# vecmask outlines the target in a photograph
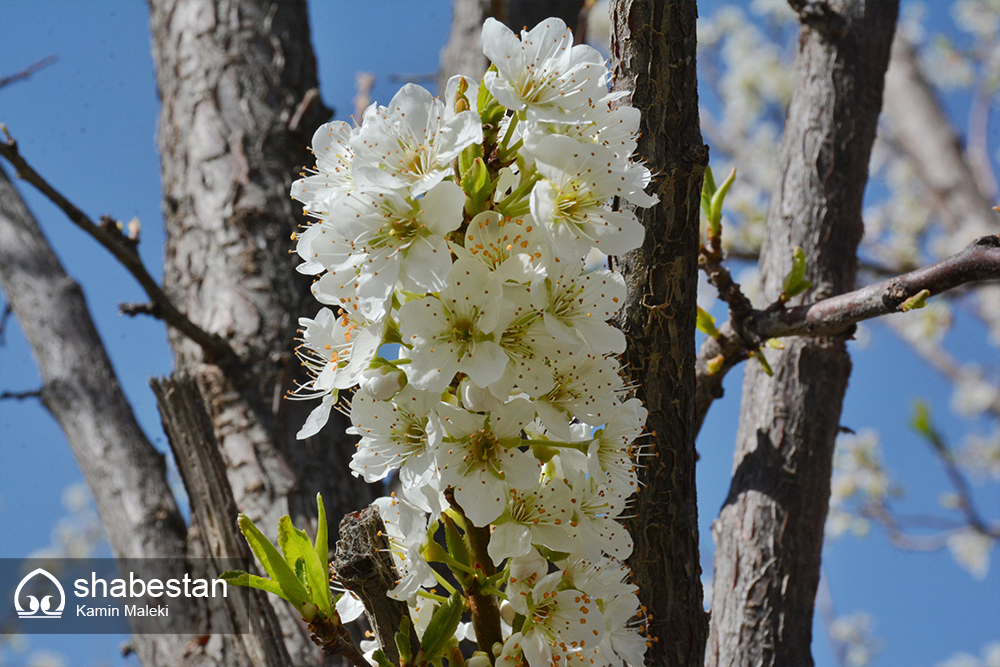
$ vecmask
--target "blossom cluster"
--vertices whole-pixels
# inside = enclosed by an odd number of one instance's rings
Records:
[[[298,435],[302,439],[318,433],[335,407],[347,411],[360,444],[350,466],[354,474],[375,483],[397,474],[401,493],[378,501],[401,576],[392,596],[409,602],[417,633],[424,634],[436,609],[446,606],[440,590],[497,596],[501,620],[496,642],[479,647],[493,663],[539,667],[558,664],[641,665],[646,646],[639,622],[639,603],[625,563],[633,544],[619,520],[637,486],[635,456],[647,413],[638,399],[629,399],[617,356],[625,349],[625,336],[612,323],[627,290],[619,273],[588,267],[588,254],[622,254],[642,245],[644,228],[624,203],[647,208],[658,200],[646,192],[651,171],[634,157],[640,114],[608,91],[608,70],[596,49],[574,44],[571,32],[556,18],[518,36],[491,18],[483,28],[484,53],[494,63],[478,85],[463,76],[452,77],[442,99],[409,83],[385,106],[371,105],[356,128],[339,121],[322,126],[312,140],[317,166],[291,189],[311,221],[296,238],[301,273],[316,276],[312,294],[325,306],[314,319],[302,319],[300,357],[310,376],[293,396],[321,399]],[[486,626],[474,616],[455,637],[474,639]],[[448,530],[447,551],[437,542]],[[349,400],[339,392],[358,386]]]

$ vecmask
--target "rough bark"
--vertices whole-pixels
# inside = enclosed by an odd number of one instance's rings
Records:
[[[769,356],[775,377],[766,376],[754,362],[746,370],[731,489],[713,529],[716,548],[711,627],[705,665],[811,665],[812,615],[818,582],[824,523],[828,507],[833,448],[851,365],[843,338],[801,338],[788,340],[784,351]],[[796,59],[796,82],[779,153],[779,176],[772,194],[760,263],[763,296],[769,301],[777,299],[796,245],[804,249],[812,288],[791,303],[798,305],[852,290],[857,262],[855,252],[863,231],[862,202],[898,4],[890,1],[798,2],[791,3],[803,20]]]
[[[185,558],[187,530],[166,480],[165,459],[146,438],[128,404],[88,310],[81,288],[64,270],[29,211],[5,173],[0,168],[0,285],[29,343],[43,381],[40,399],[62,428],[92,494],[113,554],[120,557],[173,559],[183,564]],[[131,643],[144,664],[210,665],[199,652],[184,652],[190,638],[176,635],[136,635]],[[175,614],[199,614],[193,605],[175,610]],[[176,615],[169,620],[184,623]]]
[[[202,558],[213,565],[210,575],[214,577],[226,569],[235,558],[250,563],[253,556],[236,527],[237,508],[226,475],[227,470],[215,439],[212,425],[196,383],[187,376],[176,375],[151,381],[163,424],[190,502],[194,536],[201,541]],[[221,664],[261,667],[291,664],[278,622],[264,592],[252,588],[246,597],[236,594],[227,597],[223,617],[212,621],[237,629],[250,629],[248,634],[233,633],[223,637],[224,647],[219,653]]]
[[[629,290],[620,324],[629,341],[623,360],[628,378],[648,409],[649,454],[639,475],[643,487],[635,502],[636,518],[627,525],[636,543],[630,563],[642,602],[649,611],[649,634],[656,639],[647,653],[648,665],[700,665],[707,632],[700,579],[694,450],[695,332],[699,205],[702,177],[709,156],[699,130],[696,66],[696,4],[691,2],[648,2],[640,0],[617,0],[612,3],[612,65],[615,87],[632,92],[627,102],[643,112],[638,151],[658,176],[654,186],[661,203],[638,214],[647,231],[643,246],[619,260]]]
[[[369,505],[375,491],[349,475],[348,464],[354,445],[344,434],[345,420],[336,412],[321,435],[300,442],[294,438],[312,405],[282,400],[294,379],[305,379],[292,350],[298,317],[315,315],[319,308],[309,294],[308,281],[293,270],[291,234],[299,221],[298,209],[288,196],[291,182],[312,159],[306,148],[315,129],[331,115],[316,93],[317,81],[305,2],[152,0],[151,11],[154,62],[162,105],[158,135],[162,169],[166,233],[165,286],[179,309],[204,330],[224,336],[243,359],[242,373],[229,373],[203,360],[201,350],[179,335],[171,334],[176,368],[192,375],[204,394],[238,508],[252,518],[266,533],[274,533],[280,515],[289,514],[297,526],[315,525],[315,492],[322,492],[331,517]],[[294,663],[317,662],[317,652],[284,605],[277,605]]]

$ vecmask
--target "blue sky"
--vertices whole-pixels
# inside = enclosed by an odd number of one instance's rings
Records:
[[[137,215],[142,222],[141,253],[153,275],[160,276],[163,238],[155,132],[158,107],[149,42],[148,14],[144,3],[95,0],[87,2],[0,0],[0,75],[10,74],[54,52],[60,60],[31,79],[0,90],[0,115],[32,165],[94,219],[105,213],[126,221]],[[886,645],[874,665],[932,665],[961,650],[978,654],[986,642],[1000,640],[1000,551],[993,550],[988,578],[978,582],[955,565],[949,553],[911,554],[894,549],[877,530],[864,540],[846,537],[828,546],[823,563],[838,615],[866,609],[876,620],[875,633]],[[351,114],[355,72],[372,71],[378,78],[372,96],[385,103],[399,87],[388,75],[434,73],[450,22],[450,0],[340,0],[312,3],[311,14],[323,96],[343,120]],[[959,442],[969,425],[950,414],[950,387],[879,325],[872,325],[872,342],[866,347],[852,344],[854,368],[842,423],[856,430],[871,426],[881,429],[886,464],[908,489],[908,511],[937,511],[937,496],[950,488],[931,451],[907,427],[913,400],[921,397],[931,405],[939,426],[954,444]],[[29,187],[19,187],[69,274],[82,284],[93,315],[139,421],[156,446],[167,449],[147,378],[171,372],[171,357],[163,326],[147,318],[129,319],[116,314],[119,302],[144,300],[141,290],[107,253]],[[55,522],[68,514],[61,499],[64,488],[82,479],[58,426],[36,401],[0,401],[0,557],[22,557],[51,543]],[[714,406],[699,440],[698,478],[704,569],[712,572],[710,526],[728,490],[742,374],[734,371],[726,381],[727,396]],[[3,665],[27,664],[34,650],[47,649],[74,656],[70,665],[119,664],[116,637],[64,638],[35,635],[24,653],[3,652]],[[41,383],[29,350],[14,322],[9,325],[0,354],[0,391],[34,390]],[[970,318],[961,316],[950,338],[963,358],[996,364],[996,350],[985,343],[985,332]],[[995,484],[977,489],[977,499],[988,518],[1000,515],[1000,495]],[[814,650],[818,665],[836,664],[818,625]],[[932,20],[947,20],[947,12],[933,12]]]

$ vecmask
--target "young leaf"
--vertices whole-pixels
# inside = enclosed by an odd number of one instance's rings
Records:
[[[715,339],[719,338],[720,334],[715,324],[715,319],[710,313],[704,310],[699,306],[697,309],[696,325],[698,330],[707,335]]]
[[[275,595],[291,602],[286,596],[285,590],[274,580],[261,577],[242,571],[226,571],[219,575],[219,578],[225,581],[230,585],[255,588]]]
[[[720,226],[722,207],[725,197],[734,181],[736,174],[736,168],[734,167],[723,183],[712,196],[711,200],[710,229],[714,229],[716,236],[721,230]]]
[[[286,515],[279,520],[279,545],[287,563],[294,569],[301,580],[307,585],[311,601],[330,618],[334,618],[332,607],[327,568],[318,557],[315,547],[304,531],[296,528],[292,525],[290,517]]]
[[[249,518],[240,513],[238,520],[238,524],[251,549],[264,569],[286,594],[281,596],[295,606],[305,620],[313,620],[315,607],[310,601],[310,597],[303,584],[298,578],[275,546],[260,532]]]
[[[773,377],[773,371],[768,362],[765,356],[762,351],[758,350],[754,352],[753,351],[752,356],[758,360],[764,371],[769,377]]]
[[[793,262],[792,267],[788,274],[784,278],[782,290],[781,301],[783,302],[803,292],[811,287],[811,282],[805,279],[806,265],[806,261],[804,252],[801,247],[796,246],[793,251]]]
[[[378,667],[396,667],[388,659],[384,652],[380,649],[376,649],[372,657],[375,660]]]
[[[919,309],[925,307],[927,300],[931,295],[929,290],[925,289],[905,300],[898,308],[900,312],[907,312],[911,310]]]
[[[318,558],[323,566],[324,571],[328,571],[328,559],[329,551],[327,518],[324,505],[321,494],[317,493],[317,500],[318,516],[317,531],[315,543],[315,550]]]
[[[410,620],[408,616],[404,615],[401,620],[399,628],[394,637],[395,643],[400,656],[400,665],[409,665],[413,663],[413,659],[412,648],[410,642]]]
[[[421,664],[425,661],[429,663],[435,659],[453,637],[461,619],[465,604],[465,598],[457,592],[436,609],[426,629],[421,642],[421,647],[417,662]]]
[[[703,187],[701,195],[701,205],[706,218],[710,220],[712,207],[711,206],[712,198],[715,193],[716,189],[712,171],[710,166],[706,166],[703,182]]]

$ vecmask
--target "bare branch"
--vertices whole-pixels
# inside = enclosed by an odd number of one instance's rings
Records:
[[[0,400],[24,400],[30,398],[41,398],[42,390],[40,387],[39,389],[16,392],[5,391],[0,394]]]
[[[933,296],[971,282],[1000,279],[1000,237],[994,235],[978,238],[957,254],[918,270],[853,291],[811,304],[785,309],[770,308],[766,311],[754,313],[746,328],[761,339],[798,335],[827,336],[843,333],[852,325],[864,320],[895,312],[901,312],[901,306],[909,299],[924,291]]]
[[[0,154],[14,166],[18,176],[31,184],[61,209],[73,223],[89,234],[110,252],[136,279],[158,309],[160,318],[181,332],[201,347],[209,361],[221,366],[237,365],[238,357],[228,343],[218,335],[206,332],[197,326],[176,308],[146,269],[135,248],[135,243],[116,230],[109,229],[107,225],[97,225],[84,213],[68,200],[33,169],[19,153],[16,142],[3,126],[7,141],[0,141]]]
[[[55,63],[58,59],[57,54],[51,54],[37,61],[20,71],[8,76],[0,78],[0,89],[18,81],[25,80],[37,72],[46,67]]]
[[[776,304],[765,310],[752,310],[742,322],[736,319],[719,327],[719,338],[709,337],[703,344],[697,357],[696,430],[700,429],[711,403],[722,396],[722,383],[726,373],[744,359],[766,339],[793,336],[831,336],[843,334],[858,322],[891,313],[899,312],[906,301],[924,291],[933,296],[972,282],[1000,279],[1000,236],[986,236],[973,241],[960,253],[920,269],[863,288],[814,303],[790,308],[780,308]],[[720,267],[722,272],[714,276],[724,286],[728,271]]]

